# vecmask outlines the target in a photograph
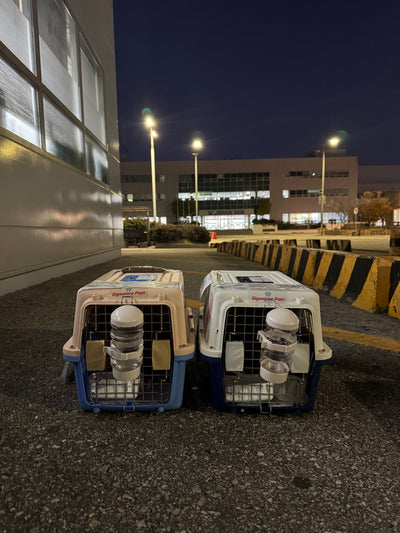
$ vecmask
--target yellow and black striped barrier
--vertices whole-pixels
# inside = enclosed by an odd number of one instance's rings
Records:
[[[400,318],[400,260],[397,260],[392,263],[390,271],[389,286],[389,315]]]
[[[241,241],[233,241],[229,243],[218,243],[217,249],[245,259],[259,263],[274,270],[278,270],[298,281],[317,290],[326,290],[331,296],[348,302],[358,308],[371,312],[388,312],[392,317],[400,318],[400,259],[396,257],[382,257],[364,256],[338,251],[330,251],[269,243],[264,244]]]

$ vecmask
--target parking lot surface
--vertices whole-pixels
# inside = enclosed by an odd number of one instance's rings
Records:
[[[2,371],[0,375],[1,461],[0,531],[118,531],[197,532],[203,531],[334,532],[377,532],[400,531],[400,353],[346,340],[324,338],[333,350],[333,361],[323,369],[313,412],[300,415],[229,414],[216,411],[211,407],[207,369],[197,358],[188,365],[183,406],[178,410],[161,413],[93,413],[80,410],[74,382],[63,383],[60,377],[63,369],[62,346],[71,335],[77,289],[113,268],[131,265],[150,265],[183,270],[186,297],[195,303],[199,301],[199,288],[206,273],[214,269],[263,270],[260,265],[209,249],[130,249],[119,259],[80,271],[0,298]],[[371,315],[320,293],[323,326],[400,341],[399,321],[385,315]]]

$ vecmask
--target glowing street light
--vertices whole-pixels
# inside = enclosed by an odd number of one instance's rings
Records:
[[[202,149],[203,148],[202,141],[199,139],[195,139],[192,144],[193,151],[194,149],[195,151],[191,154],[194,156],[195,176],[195,208],[196,224],[198,224],[198,151]]]
[[[154,138],[158,136],[154,129],[155,123],[153,119],[148,116],[145,122],[146,126],[150,129],[151,153],[151,163],[152,185],[152,192],[153,210],[153,214],[155,223],[157,218],[156,201],[156,188],[155,165],[155,159]]]
[[[325,177],[326,155],[326,146],[324,146],[322,150],[322,176],[321,193],[320,197],[321,221],[321,233],[323,229],[324,200],[325,202]],[[339,137],[332,137],[326,142],[329,146],[334,148],[337,147],[341,140]]]

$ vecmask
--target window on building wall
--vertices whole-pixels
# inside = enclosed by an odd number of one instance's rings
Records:
[[[318,196],[320,195],[320,189],[298,189],[294,190],[290,190],[289,193],[289,197],[291,198],[295,198],[304,197],[302,198]]]
[[[253,191],[268,191],[270,182],[269,179],[269,172],[243,172],[241,173],[209,174],[200,174],[198,177],[198,189],[202,192],[215,192],[226,193],[239,192],[248,190]],[[179,192],[194,192],[194,175],[179,175]]]
[[[0,39],[8,50],[2,50],[5,60],[0,55],[0,125],[31,143],[41,147],[53,155],[106,183],[108,179],[108,160],[105,123],[103,76],[102,70],[82,35],[79,36],[75,21],[62,0],[0,0]],[[39,48],[41,72],[36,73],[35,34],[38,29]],[[18,61],[23,63],[32,73],[27,74]],[[81,44],[80,62],[78,54],[78,40]],[[44,133],[40,131],[40,124],[44,124]],[[46,142],[41,146],[42,133]],[[82,154],[85,145],[86,159]],[[44,117],[38,117],[42,109]],[[83,103],[83,114],[81,107],[81,95]],[[37,25],[32,22],[38,20]]]
[[[325,189],[325,196],[348,196],[348,189],[346,188],[342,188],[344,189]]]
[[[331,171],[333,170],[329,170],[327,171],[326,172],[326,177],[349,177],[349,171],[347,170],[339,170]]]
[[[189,193],[179,193],[178,196],[179,200],[187,200],[191,198],[191,194]]]
[[[164,181],[165,183],[165,175],[160,175],[159,178],[159,182],[163,183]]]
[[[81,57],[82,79],[84,118],[85,125],[89,128],[104,145],[106,141],[104,105],[103,78],[101,70],[86,44],[82,39],[81,42]]]
[[[122,175],[121,178],[121,182],[124,183],[150,183],[151,181],[151,176],[149,175]]]
[[[289,198],[289,190],[282,190],[282,194],[283,198]]]
[[[95,142],[88,137],[86,140],[86,154],[87,172],[94,177],[100,181],[107,183],[108,177],[108,162],[107,153]]]
[[[32,13],[32,9],[31,0],[0,0],[0,33],[1,39],[4,43],[18,58],[27,67],[34,73],[36,72],[33,36]]]
[[[127,201],[129,202],[133,202],[133,194],[130,193],[126,195]]]
[[[37,96],[36,91],[30,83],[13,68],[0,58],[0,125],[19,136],[24,138],[35,145],[40,146],[40,138],[38,118]]]
[[[79,86],[78,81],[78,68],[76,38],[76,25],[65,5],[59,0],[39,0],[38,5],[38,11],[40,46],[40,54],[42,74],[42,81],[63,104],[77,117],[81,118]]]
[[[226,201],[229,202],[236,202],[242,200],[251,200],[256,198],[256,191],[237,191],[215,192],[204,192],[200,191],[198,194],[198,201],[201,202],[209,201],[222,202]],[[195,199],[195,193],[179,193],[178,198],[182,200],[191,199],[189,198]],[[269,198],[269,191],[265,191],[265,195],[258,197]]]
[[[270,173],[268,172],[247,172],[245,173],[225,173],[223,177],[226,178],[232,178],[243,177],[247,178],[264,177],[269,177]]]
[[[311,212],[307,213],[296,213],[284,214],[281,219],[285,222],[289,222],[295,224],[313,224],[320,223],[321,217],[319,212]],[[324,223],[328,223],[338,217],[338,215],[334,213],[330,212],[324,212],[323,217]]]
[[[83,138],[81,130],[54,105],[46,98],[44,100],[44,107],[46,150],[55,156],[76,167],[84,169],[83,150]]]
[[[310,178],[321,177],[321,171],[319,170],[304,170],[300,171],[289,171],[288,173],[284,174],[289,177],[297,177]]]
[[[139,200],[145,201],[150,200],[152,200],[152,194],[150,193],[145,193],[137,195]]]
[[[304,170],[300,171],[290,171],[284,175],[290,177],[295,177],[312,178],[321,177],[321,170]],[[349,170],[325,170],[325,178],[345,177],[349,177]]]

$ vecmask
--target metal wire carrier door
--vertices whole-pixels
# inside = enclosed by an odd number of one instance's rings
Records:
[[[232,307],[227,310],[224,333],[222,356],[223,360],[225,400],[230,403],[240,405],[259,405],[266,403],[277,405],[291,405],[295,403],[302,404],[307,400],[306,386],[307,382],[307,374],[289,374],[287,382],[279,385],[264,381],[260,376],[260,343],[257,339],[257,331],[265,329],[266,315],[272,308],[248,307]],[[300,324],[297,336],[298,343],[304,343],[310,345],[310,356],[313,360],[314,349],[313,341],[311,312],[307,309],[291,309],[298,315]],[[226,371],[226,352],[227,342],[242,341],[244,349],[244,361],[242,371]]]
[[[166,305],[134,305],[143,312],[144,318],[143,327],[144,331],[143,342],[143,362],[139,379],[132,381],[123,381],[114,379],[108,354],[106,358],[104,371],[94,372],[87,370],[86,361],[86,349],[83,350],[84,356],[84,364],[89,401],[95,404],[152,404],[165,403],[169,402],[173,373],[173,362],[172,358],[169,368],[164,370],[154,370],[152,352],[153,340],[169,340],[171,353],[173,353],[173,332],[170,308]],[[85,347],[86,341],[103,340],[105,345],[110,345],[110,315],[119,305],[91,305],[86,308],[85,326],[82,339]]]

